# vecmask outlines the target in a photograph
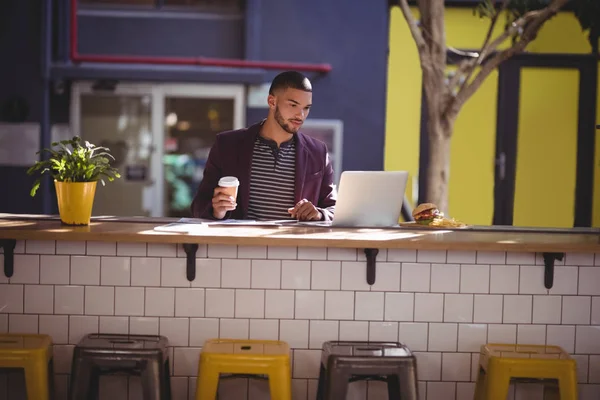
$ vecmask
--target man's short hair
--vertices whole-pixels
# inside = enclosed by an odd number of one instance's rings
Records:
[[[308,92],[312,92],[312,86],[308,78],[304,75],[296,71],[287,71],[279,74],[274,78],[271,84],[269,91],[269,95],[274,95],[275,91],[289,88],[301,90]]]

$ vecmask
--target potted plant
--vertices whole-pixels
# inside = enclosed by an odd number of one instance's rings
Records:
[[[82,143],[81,137],[75,136],[71,139],[52,143],[50,148],[43,149],[35,154],[46,152],[50,154],[49,159],[38,161],[28,169],[27,174],[31,175],[36,174],[40,175],[34,183],[30,193],[34,197],[41,183],[41,175],[48,173],[53,177],[57,196],[60,217],[62,222],[69,225],[89,225],[91,216],[97,181],[105,185],[103,177],[111,181],[120,177],[118,170],[110,165],[110,161],[114,159],[108,148],[96,146],[86,141]]]

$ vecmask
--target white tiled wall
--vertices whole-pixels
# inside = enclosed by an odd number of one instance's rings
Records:
[[[549,291],[543,287],[543,261],[540,255],[490,252],[450,251],[381,250],[378,255],[377,280],[372,287],[366,284],[364,254],[361,250],[268,247],[199,246],[196,281],[188,282],[185,276],[185,253],[174,245],[127,243],[26,241],[17,243],[14,276],[8,280],[0,273],[0,332],[37,332],[51,334],[55,343],[57,399],[66,399],[73,347],[85,333],[98,332],[163,334],[170,339],[174,399],[194,398],[198,359],[203,340],[215,337],[276,339],[288,341],[293,349],[293,400],[315,399],[321,343],[326,340],[398,340],[405,343],[417,354],[420,398],[434,400],[472,399],[479,346],[486,342],[558,344],[573,354],[578,363],[581,399],[597,399],[600,394],[600,254],[568,254],[563,262],[557,262],[554,287]],[[268,399],[266,383],[242,380],[224,381],[220,390],[225,399]],[[142,399],[138,378],[112,377],[103,379],[101,398]],[[22,376],[15,373],[0,375],[0,398],[23,399]],[[386,399],[386,388],[380,383],[354,383],[351,392],[351,399]],[[533,400],[543,398],[540,386],[522,385],[511,391],[511,398]]]

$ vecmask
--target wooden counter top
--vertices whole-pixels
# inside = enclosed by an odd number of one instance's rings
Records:
[[[207,226],[192,234],[155,232],[152,228],[174,221],[170,220],[143,219],[109,220],[97,218],[88,227],[74,227],[63,225],[58,219],[45,216],[29,218],[0,214],[0,239],[129,242],[222,244],[227,245],[360,248],[396,248],[438,250],[471,250],[537,252],[591,252],[600,253],[600,229],[578,230],[561,230],[529,232],[505,227],[483,227],[470,230],[443,230],[399,228],[391,229],[348,229],[290,226],[257,227],[249,226]]]

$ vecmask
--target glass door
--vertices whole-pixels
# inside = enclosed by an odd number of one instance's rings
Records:
[[[122,178],[97,187],[93,210],[93,216],[152,216],[152,203],[154,184],[154,177],[157,171],[152,171],[153,159],[156,155],[156,140],[152,123],[152,87],[145,85],[119,85],[113,90],[97,90],[93,83],[79,83],[74,85],[71,105],[73,134],[98,146],[108,147],[115,159],[112,165],[118,168]]]
[[[177,217],[190,216],[189,207],[202,177],[208,153],[218,132],[242,128],[245,122],[244,87],[240,85],[183,84],[179,85],[151,84],[118,84],[113,90],[97,90],[92,82],[81,82],[73,85],[71,120],[74,133],[95,144],[109,147],[115,158],[114,166],[120,170],[122,178],[110,183],[105,187],[98,186],[93,212],[93,216],[132,216]]]
[[[157,108],[154,115],[161,117],[163,151],[162,158],[162,167],[164,174],[163,186],[161,192],[163,215],[169,217],[190,217],[190,205],[203,176],[204,168],[211,148],[215,141],[216,134],[223,131],[242,128],[245,120],[244,105],[244,88],[240,85],[166,85],[160,87],[160,102],[156,102]]]
[[[598,60],[593,56],[523,54],[515,57],[501,66],[499,72],[498,123],[496,147],[495,200],[494,225],[505,225],[562,228],[591,226],[593,205],[593,182],[595,135],[595,109],[586,105],[595,104],[596,88],[594,75]],[[544,103],[540,103],[540,93],[543,93]]]

